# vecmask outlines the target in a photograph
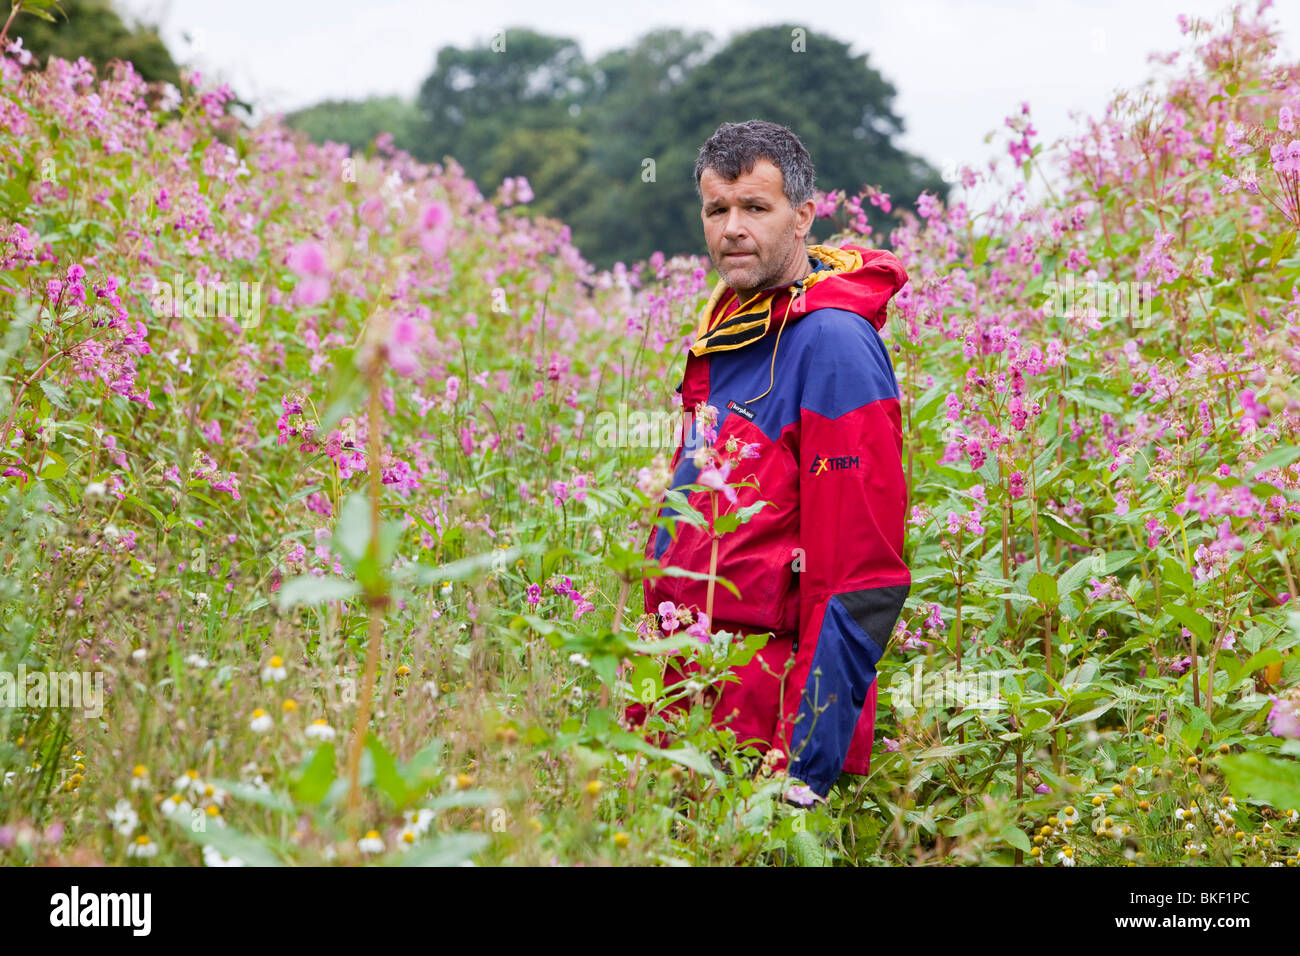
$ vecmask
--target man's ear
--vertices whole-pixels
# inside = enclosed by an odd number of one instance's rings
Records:
[[[795,210],[795,231],[801,240],[808,234],[815,218],[816,203],[809,198]]]

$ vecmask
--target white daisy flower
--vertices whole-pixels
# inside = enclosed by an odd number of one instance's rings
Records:
[[[590,666],[590,662],[583,654],[576,652],[569,656],[569,662],[576,665],[584,667]]]
[[[273,720],[269,714],[262,708],[258,708],[253,711],[249,726],[252,731],[256,733],[265,733],[271,730],[273,726]]]
[[[317,739],[326,741],[331,740],[336,736],[336,731],[328,723],[324,718],[318,718],[305,728],[304,735],[310,739]]]
[[[261,680],[264,682],[275,682],[284,680],[287,676],[287,670],[284,665],[282,658],[277,655],[272,657],[266,666],[261,670]]]
[[[1072,849],[1068,847],[1057,853],[1057,858],[1064,866],[1071,867],[1075,865]]]
[[[172,788],[174,791],[183,795],[189,792],[200,794],[203,792],[204,786],[196,770],[190,769],[176,779]]]
[[[357,843],[358,850],[364,854],[374,854],[384,852],[385,847],[382,839],[377,830],[371,830],[361,839]]]
[[[433,810],[426,808],[406,812],[405,817],[409,829],[417,836],[423,836],[429,829],[436,815]]]
[[[204,864],[209,867],[243,867],[244,863],[240,858],[236,857],[223,858],[221,854],[212,845],[205,845],[202,852]]]
[[[203,798],[218,806],[223,805],[227,799],[229,795],[227,791],[212,784],[204,784],[201,795]]]
[[[147,650],[144,648],[138,648],[132,652],[131,657],[134,662],[138,663],[144,661],[147,656]]]
[[[185,658],[185,663],[198,670],[206,669],[210,665],[210,661],[198,653],[193,653]]]
[[[157,844],[150,840],[148,836],[144,835],[140,835],[129,845],[126,852],[128,857],[147,858],[152,857],[157,855],[159,849]]]
[[[113,810],[107,812],[108,818],[117,832],[122,835],[130,835],[138,824],[139,820],[138,815],[128,800],[123,798],[118,800]]]
[[[180,794],[176,794],[162,801],[158,810],[166,817],[170,818],[179,814],[180,818],[187,818],[192,814],[193,806]]]

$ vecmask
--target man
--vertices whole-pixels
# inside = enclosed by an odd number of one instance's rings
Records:
[[[646,611],[686,609],[714,631],[774,634],[765,647],[719,692],[713,722],[734,729],[738,742],[767,751],[771,762],[823,799],[842,773],[868,773],[874,726],[877,666],[911,586],[903,555],[906,490],[902,469],[899,392],[889,355],[879,336],[888,300],[908,281],[900,262],[888,252],[855,247],[804,246],[814,218],[814,170],[806,149],[789,128],[758,120],[720,126],[699,152],[695,172],[707,248],[720,280],[703,312],[679,390],[687,426],[674,458],[672,488],[704,481],[710,490],[691,492],[687,501],[707,517],[768,501],[752,519],[720,537],[680,521],[673,534],[654,528],[646,552],[664,564],[725,577],[738,587],[740,598],[703,580],[665,576],[645,579]],[[718,469],[716,455],[696,447],[701,431],[735,467]],[[693,417],[698,409],[717,422],[697,430]],[[642,721],[645,709],[634,704],[626,714],[634,724]],[[685,676],[669,665],[664,683],[674,684]]]

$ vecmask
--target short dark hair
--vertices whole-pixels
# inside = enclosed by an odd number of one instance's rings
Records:
[[[742,123],[722,123],[700,149],[695,165],[695,184],[697,195],[702,202],[701,179],[705,169],[712,169],[725,180],[732,181],[751,171],[759,158],[766,158],[781,170],[783,182],[783,192],[793,208],[813,198],[815,174],[810,155],[798,137],[786,126],[755,119]]]

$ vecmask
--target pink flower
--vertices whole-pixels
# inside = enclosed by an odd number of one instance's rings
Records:
[[[802,784],[797,784],[787,789],[785,795],[785,799],[790,802],[805,806],[818,802],[821,798],[810,788],[806,785]]]
[[[287,258],[288,267],[300,278],[295,290],[295,299],[301,305],[310,307],[325,301],[329,294],[331,273],[327,264],[325,249],[317,242],[304,242],[293,246],[289,251]]]
[[[395,318],[391,323],[386,347],[389,363],[398,375],[410,377],[416,374],[420,367],[417,354],[419,330],[414,318],[408,315],[403,315]]]
[[[709,624],[710,623],[708,615],[699,611],[696,621],[688,627],[686,633],[698,639],[701,643],[706,645],[710,643]]]
[[[448,206],[442,202],[435,202],[425,206],[421,213],[419,243],[424,250],[435,258],[442,258],[447,247],[452,215]]]
[[[660,618],[660,625],[662,629],[666,634],[670,634],[680,626],[677,616],[677,610],[675,605],[671,602],[666,601],[660,603],[658,607],[658,611]]]
[[[534,583],[529,585],[527,591],[527,602],[531,605],[535,605],[540,602],[541,594],[541,590],[540,586]]]
[[[1269,695],[1274,704],[1267,717],[1271,734],[1275,736],[1293,738],[1300,738],[1300,709],[1294,699],[1286,699],[1273,695]]]
[[[900,744],[898,740],[886,737],[882,737],[882,741],[886,752],[898,752],[900,749]]]
[[[710,467],[701,472],[698,478],[698,483],[706,487],[723,493],[729,502],[734,505],[738,500],[735,491],[726,482],[732,467],[730,461],[719,467]]]

